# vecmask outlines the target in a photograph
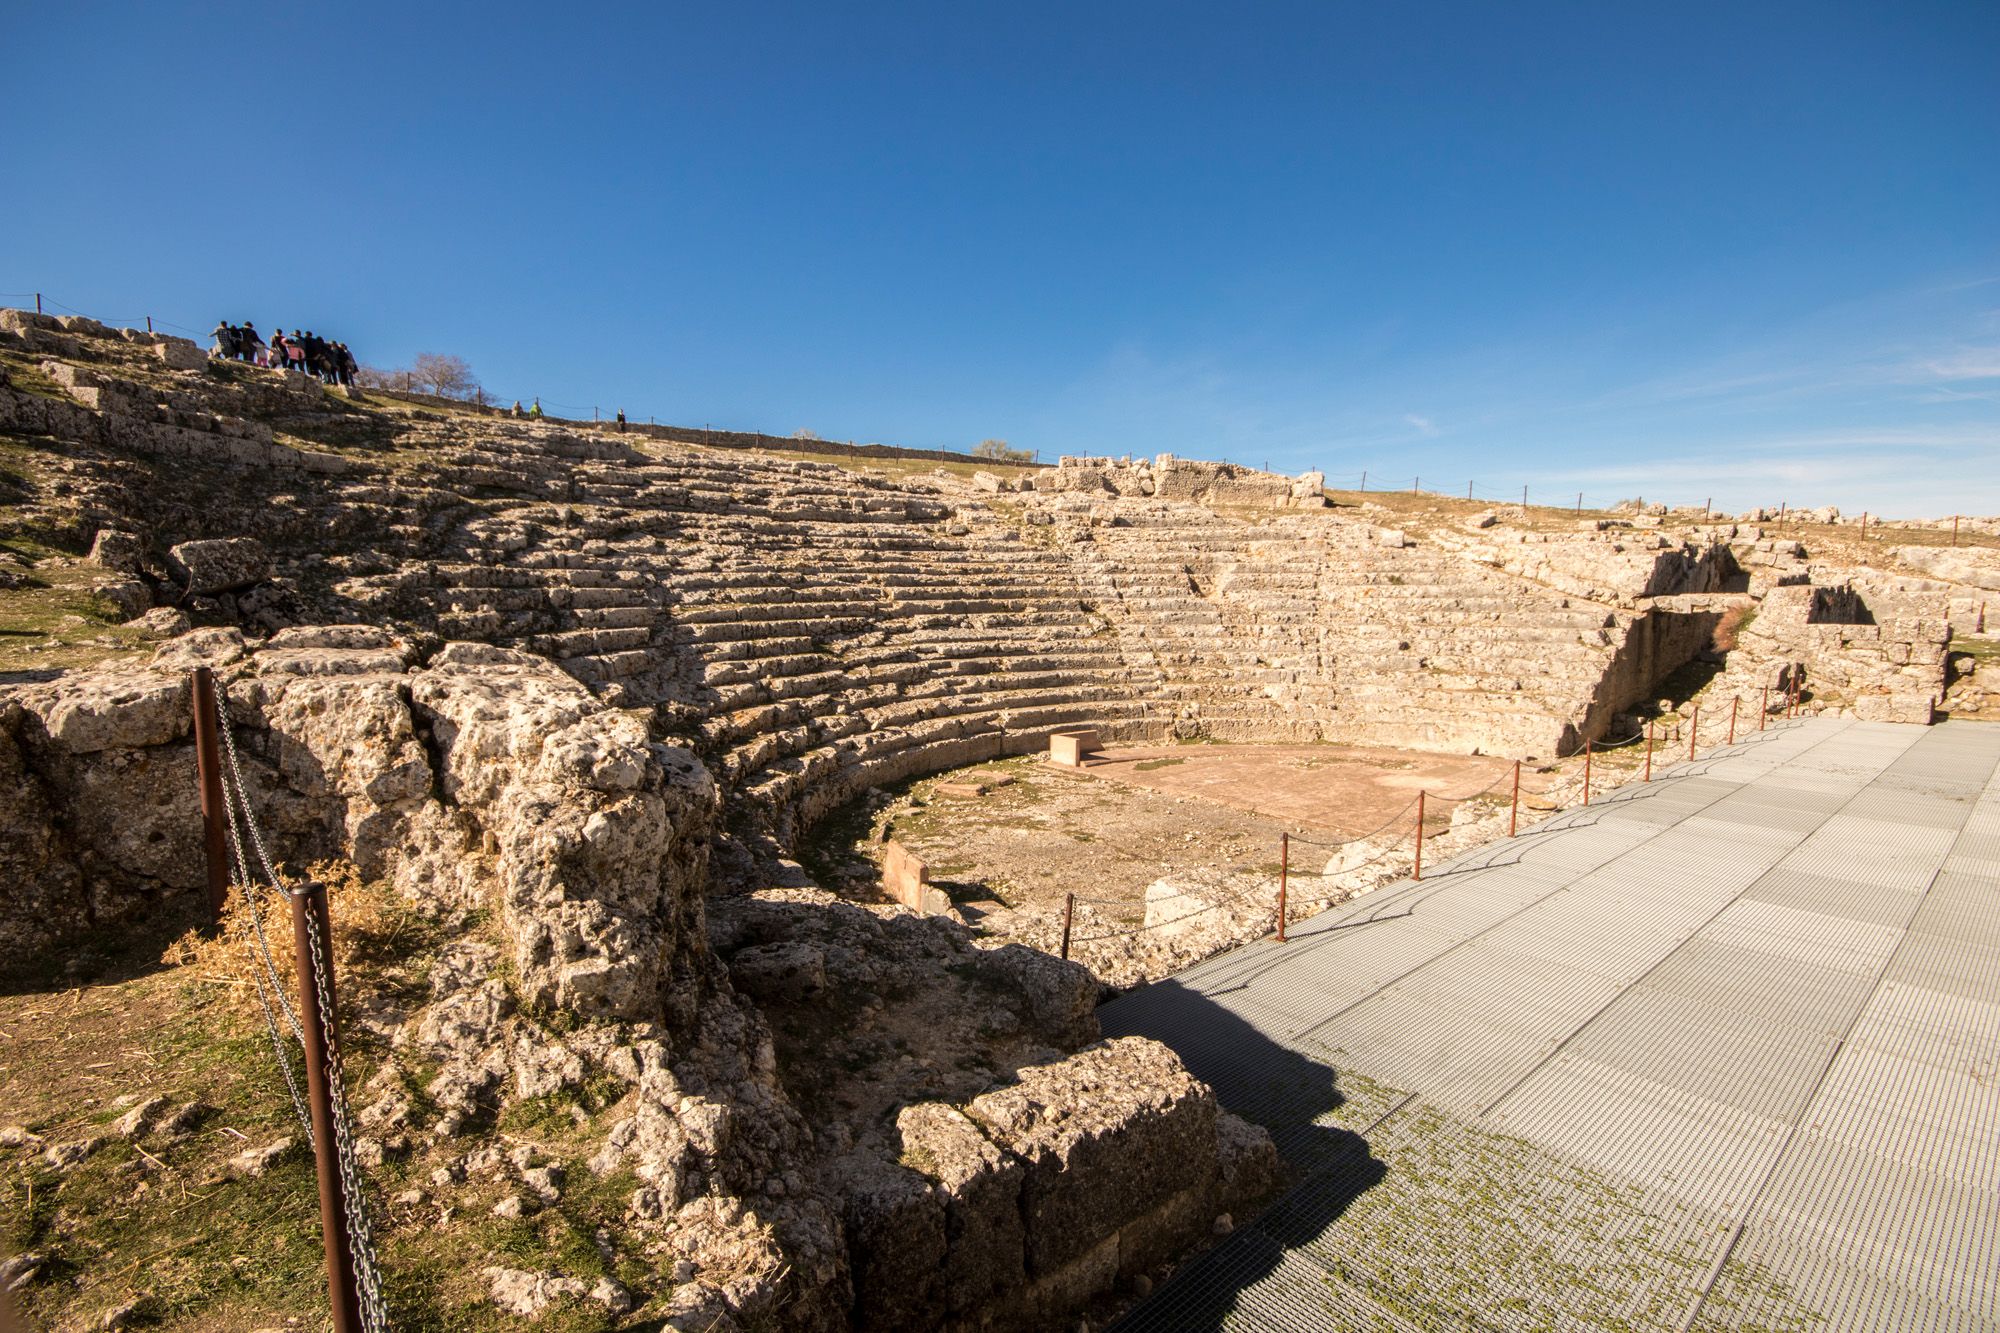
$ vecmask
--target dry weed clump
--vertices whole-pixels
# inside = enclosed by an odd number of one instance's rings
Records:
[[[265,886],[256,896],[255,907],[241,885],[229,886],[218,927],[189,930],[163,950],[161,963],[185,970],[191,979],[222,987],[221,1004],[247,1015],[258,1011],[257,978],[263,972],[265,948],[283,984],[288,1004],[298,1005],[294,958],[294,932],[289,899]],[[365,882],[354,865],[341,859],[313,863],[298,877],[282,864],[277,868],[285,881],[315,880],[327,888],[335,969],[342,974],[395,952],[399,943],[417,936],[417,917],[385,884]]]

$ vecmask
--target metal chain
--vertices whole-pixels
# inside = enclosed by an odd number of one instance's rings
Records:
[[[363,1327],[370,1333],[388,1333],[388,1321],[346,1096],[341,1058],[335,1034],[329,964],[316,913],[305,912],[315,994],[300,1001],[314,1003],[321,1016],[326,1048],[326,1077],[337,1160],[346,1203],[347,1239],[353,1261]],[[271,987],[303,1047],[303,1030],[285,995],[258,908],[259,887],[244,854],[239,819],[271,888],[292,895],[275,869],[250,806],[228,712],[226,686],[217,681],[218,726],[228,764],[223,783],[225,807],[236,868]],[[272,1041],[308,1142],[313,1141],[310,1119],[265,993],[265,977],[256,973]]]
[[[305,913],[315,987],[314,1002],[320,1010],[326,1053],[326,1077],[337,1158],[346,1205],[347,1237],[354,1267],[363,1327],[370,1333],[386,1333],[388,1323],[359,1162],[355,1155],[329,982],[330,968],[316,913],[309,910]]]
[[[273,995],[302,1044],[303,1036],[297,1017],[290,1008],[269,947],[257,901],[258,891],[246,861],[237,820],[249,821],[248,798],[241,788],[239,771],[234,789],[226,774],[220,784],[224,801],[224,817],[229,833],[236,882],[248,909],[249,925],[243,933],[252,973],[275,1059],[284,1078],[292,1106],[308,1146],[314,1142],[309,1113],[273,1007]],[[218,698],[218,713],[226,717]],[[227,735],[227,724],[224,720],[220,729]]]

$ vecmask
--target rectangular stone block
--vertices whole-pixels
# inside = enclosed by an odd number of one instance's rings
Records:
[[[926,863],[893,840],[885,844],[883,862],[883,886],[886,892],[898,902],[915,911],[925,911],[925,893],[928,886],[928,868]]]
[[[1095,1249],[1131,1221],[1148,1213],[1185,1189],[1209,1190],[1216,1170],[1216,1105],[1212,1092],[1189,1073],[1170,1049],[1149,1039],[1130,1037],[1096,1044],[1056,1063],[1022,1069],[1017,1084],[980,1095],[965,1110],[1001,1149],[1021,1159],[1026,1168],[1021,1211],[1026,1223],[1028,1270],[1036,1279],[1054,1274]]]
[[[1064,728],[1050,734],[1049,740],[1051,761],[1073,767],[1080,767],[1088,755],[1101,752],[1103,744],[1095,728]]]
[[[938,1266],[943,1305],[954,1314],[979,1310],[998,1296],[1020,1289],[1025,1277],[1024,1233],[1020,1200],[1025,1171],[1022,1163],[996,1146],[971,1119],[953,1107],[939,1103],[922,1103],[905,1108],[896,1119],[903,1166],[930,1179],[944,1199],[944,1253]]]

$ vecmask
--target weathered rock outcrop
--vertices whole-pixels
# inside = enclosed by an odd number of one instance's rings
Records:
[[[158,670],[80,673],[16,690],[5,726],[7,763],[23,774],[17,798],[55,813],[38,820],[24,807],[10,837],[0,916],[21,946],[46,946],[90,923],[107,922],[164,899],[190,901],[201,881],[186,666],[204,659],[221,667],[252,795],[294,859],[347,856],[368,876],[390,878],[411,895],[455,908],[492,907],[505,927],[526,994],[535,1002],[596,1016],[654,1017],[671,971],[698,928],[717,793],[706,771],[689,752],[648,741],[643,722],[608,708],[548,661],[479,644],[448,645],[419,667],[401,642],[371,626],[340,626],[284,634],[247,656],[239,635],[209,631],[161,646]]]

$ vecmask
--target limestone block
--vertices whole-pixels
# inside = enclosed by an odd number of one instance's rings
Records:
[[[262,543],[252,538],[226,538],[184,542],[171,547],[169,553],[169,570],[192,595],[208,595],[250,587],[269,578],[272,571],[270,554]]]
[[[203,349],[191,340],[162,335],[155,345],[155,350],[160,360],[167,368],[175,370],[201,370],[206,364],[208,358]]]
[[[916,1169],[856,1152],[841,1160],[832,1170],[843,1196],[845,1231],[857,1326],[894,1330],[938,1327],[946,1302],[946,1287],[964,1274],[949,1271],[946,1191]],[[1020,1281],[1019,1243],[1016,1239],[1012,1282]],[[913,1107],[902,1112],[905,1119],[923,1108]],[[907,1141],[903,1159],[912,1160]]]
[[[1059,729],[1049,735],[1049,753],[1052,762],[1072,767],[1081,767],[1088,755],[1101,752],[1103,743],[1096,729],[1079,727]]]
[[[218,668],[243,660],[248,651],[241,631],[233,627],[212,627],[193,630],[161,644],[154,652],[149,664],[154,670],[187,673],[199,666]]]
[[[1026,1241],[1021,1198],[1028,1167],[989,1138],[972,1117],[941,1103],[920,1103],[901,1110],[896,1123],[902,1163],[932,1181],[944,1200],[944,1257],[940,1267],[942,1304],[952,1312],[972,1311],[1021,1285],[1026,1269]]]
[[[1281,1168],[1279,1156],[1270,1135],[1264,1128],[1225,1111],[1218,1111],[1217,1120],[1218,1179],[1216,1205],[1219,1210],[1241,1214],[1245,1208],[1268,1195],[1279,1184]]]
[[[966,1109],[999,1148],[1021,1159],[1026,1169],[1020,1210],[1025,1221],[1029,1273],[1038,1277],[1053,1273],[1090,1252],[1129,1220],[1148,1212],[1184,1189],[1207,1186],[1215,1171],[1216,1107],[1211,1090],[1190,1076],[1170,1049],[1145,1038],[1128,1037],[1093,1045],[1060,1062],[1022,1069],[1017,1084],[980,1095]]]
[[[1040,1038],[1059,1048],[1075,1048],[1097,1041],[1101,1033],[1095,1011],[1100,994],[1097,980],[1085,966],[1020,944],[977,950],[971,959],[985,985],[1004,996]]]
[[[926,911],[925,892],[928,886],[928,868],[925,862],[893,840],[885,845],[883,863],[883,888],[894,900],[915,911]]]
[[[192,725],[191,685],[185,675],[108,670],[100,672],[71,672],[54,681],[22,690],[16,696],[27,711],[38,718],[50,739],[72,754],[134,749],[167,744],[188,735]]]
[[[152,606],[152,592],[146,584],[136,579],[111,579],[94,584],[92,591],[94,596],[108,603],[117,610],[121,619],[129,620],[142,614]]]
[[[115,529],[102,529],[95,534],[88,558],[93,563],[110,570],[135,575],[142,572],[145,555],[144,545],[135,534]]]

